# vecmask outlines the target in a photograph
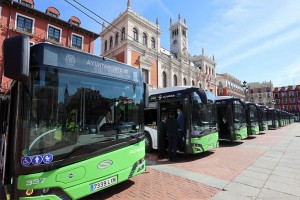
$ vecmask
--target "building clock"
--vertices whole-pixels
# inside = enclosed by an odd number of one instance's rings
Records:
[[[175,39],[174,41],[173,39],[172,46],[172,50],[174,53],[178,53],[179,51],[178,41]]]

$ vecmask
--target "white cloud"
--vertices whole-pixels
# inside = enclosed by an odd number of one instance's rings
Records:
[[[239,53],[233,56],[231,56],[227,59],[223,61],[219,68],[223,68],[230,67],[231,65],[236,63],[244,59],[257,54],[264,51],[277,47],[279,47],[287,43],[290,43],[296,40],[300,40],[300,28],[298,28],[282,34],[275,37],[272,37],[259,44],[248,49],[243,53]]]

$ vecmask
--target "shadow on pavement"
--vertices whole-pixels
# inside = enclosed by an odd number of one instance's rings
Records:
[[[129,188],[136,183],[133,182],[135,181],[129,180],[123,182],[113,186],[107,189],[102,190],[83,198],[80,199],[83,200],[94,200],[107,199],[119,193],[120,193]]]
[[[160,159],[157,158],[157,152],[152,152],[147,154],[146,157],[148,164],[146,165],[159,165],[172,164],[181,163],[190,162],[207,157],[215,153],[213,151],[209,151],[205,152],[197,154],[191,154],[177,153],[177,162],[169,161],[167,153],[166,156],[164,158]]]
[[[259,135],[263,135],[267,133],[261,132],[260,131]]]
[[[253,135],[249,135],[248,137],[243,140],[252,140],[256,138],[257,137]]]
[[[232,147],[240,145],[244,143],[245,142],[239,141],[235,141],[223,140],[219,140],[219,143],[220,147]]]

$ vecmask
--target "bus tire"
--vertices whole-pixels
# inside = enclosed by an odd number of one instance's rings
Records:
[[[152,151],[153,150],[152,145],[152,139],[149,133],[147,132],[145,132],[145,149],[146,153],[148,153]]]

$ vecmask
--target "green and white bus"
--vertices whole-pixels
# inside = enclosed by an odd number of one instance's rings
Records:
[[[258,110],[259,108],[257,104],[249,102],[245,102],[246,108],[246,113],[247,131],[248,135],[258,135],[259,133],[258,113]]]
[[[147,151],[158,148],[158,133],[157,128],[161,121],[162,115],[169,115],[170,112],[176,113],[176,108],[181,108],[183,112],[185,124],[184,137],[180,139],[178,149],[181,152],[189,154],[196,154],[214,149],[215,148],[219,147],[216,112],[214,101],[215,97],[212,92],[205,91],[201,88],[190,86],[173,86],[149,91],[149,108],[145,110],[145,138]],[[167,138],[165,138],[166,142]]]
[[[259,106],[258,113],[259,129],[260,131],[264,131],[268,130],[268,123],[267,116],[268,108],[266,106],[260,105]]]
[[[277,129],[279,126],[279,115],[277,109],[271,108],[269,108],[267,112],[268,128],[269,129]]]
[[[3,100],[0,113],[2,121],[1,144],[1,184],[5,191],[7,199],[15,199],[30,200],[39,199],[56,200],[79,199],[86,196],[126,180],[145,171],[145,149],[143,119],[144,108],[147,103],[148,95],[147,86],[143,84],[140,70],[112,60],[45,43],[40,43],[29,47],[29,37],[22,35],[12,38],[6,39],[3,46],[4,60],[4,75],[13,80],[7,98]],[[7,109],[4,113],[2,105],[6,105]]]
[[[248,137],[247,133],[246,114],[246,108],[244,104],[240,98],[229,96],[219,96],[217,97],[216,98],[216,103],[218,116],[219,132],[219,137],[220,139],[224,139],[232,141],[236,140],[240,140],[244,139]]]

